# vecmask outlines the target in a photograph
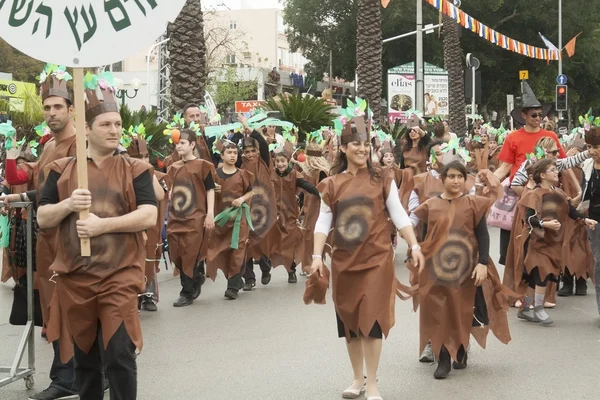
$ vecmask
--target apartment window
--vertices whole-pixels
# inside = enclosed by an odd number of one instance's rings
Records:
[[[237,29],[237,22],[232,20],[230,20],[229,24],[229,28],[230,30],[234,30]]]
[[[123,61],[119,61],[121,62],[114,63],[110,65],[106,65],[104,68],[105,71],[109,72],[123,72],[124,68],[124,63]]]
[[[226,60],[227,64],[236,64],[236,58],[234,54],[228,54]]]

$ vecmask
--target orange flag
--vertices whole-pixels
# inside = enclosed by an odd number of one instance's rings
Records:
[[[381,0],[381,4],[383,8],[386,8],[390,2],[390,0]]]
[[[575,53],[576,40],[578,36],[582,34],[582,32],[581,32],[578,34],[569,41],[564,47],[569,57],[572,57]]]

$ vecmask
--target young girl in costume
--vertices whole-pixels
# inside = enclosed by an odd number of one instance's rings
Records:
[[[302,165],[303,169],[303,176],[305,180],[315,187],[324,179],[329,175],[331,168],[323,153],[325,144],[324,135],[319,131],[315,131],[309,135],[307,139],[306,160]],[[319,213],[320,203],[320,199],[315,196],[306,196],[304,200],[302,212],[304,215],[301,226],[304,240],[304,250],[302,260],[302,268],[305,272],[311,267],[314,242],[314,229]],[[336,135],[329,132],[328,137]]]
[[[215,143],[224,165],[216,170],[215,187],[216,196],[215,203],[216,225],[209,242],[207,260],[207,276],[214,281],[216,277],[218,268],[222,270],[227,280],[227,288],[224,295],[227,299],[234,300],[238,298],[238,292],[243,288],[243,281],[242,277],[248,240],[250,232],[250,225],[248,224],[249,208],[253,194],[254,175],[248,171],[239,169],[235,166],[238,159],[238,145],[224,138]],[[229,215],[224,215],[228,210],[233,212]],[[239,224],[235,221],[239,218]]]
[[[419,116],[412,114],[407,123],[409,129],[408,140],[402,151],[402,156],[400,166],[402,169],[409,168],[413,169],[414,175],[426,172],[426,164],[429,157],[426,150],[431,140],[430,136],[421,128]]]
[[[565,222],[570,218],[586,225],[592,230],[595,226],[597,221],[586,218],[575,209],[567,200],[567,195],[561,190],[553,187],[559,183],[558,169],[554,160],[548,158],[538,161],[533,167],[533,178],[537,186],[522,197],[517,206],[522,208],[525,224],[516,244],[524,256],[520,256],[525,266],[523,277],[529,286],[517,317],[532,322],[539,322],[545,326],[554,322],[544,309],[544,295],[549,281],[556,281],[562,266],[562,249],[565,232]],[[533,302],[534,310],[529,309]]]
[[[499,307],[493,307],[491,303],[497,293],[503,291],[497,272],[489,257],[489,235],[486,222],[486,215],[495,198],[501,194],[500,182],[488,171],[480,172],[479,177],[490,189],[493,199],[465,194],[464,187],[467,176],[467,168],[457,161],[453,161],[444,166],[440,174],[445,189],[440,195],[430,198],[413,212],[424,225],[425,239],[422,244],[427,263],[419,269],[420,342],[422,351],[429,342],[438,361],[438,366],[434,373],[436,379],[445,379],[451,370],[451,359],[455,360],[454,369],[464,369],[467,365],[467,351],[471,333],[484,348],[487,332],[491,329],[504,344],[510,340],[506,312]],[[482,287],[488,277],[487,288]],[[494,313],[493,319],[488,313]]]
[[[318,187],[322,196],[321,208],[314,235],[313,261],[310,274],[324,275],[322,255],[329,231],[333,228],[332,276],[333,300],[336,312],[339,336],[346,339],[348,352],[354,373],[352,385],[342,393],[344,398],[358,398],[366,390],[367,400],[382,400],[377,385],[377,372],[382,345],[382,338],[387,335],[394,324],[395,282],[394,253],[390,242],[391,228],[387,222],[389,215],[412,250],[412,255],[419,266],[424,261],[408,217],[400,203],[397,187],[391,173],[384,173],[370,163],[371,142],[369,129],[362,116],[353,109],[347,111],[348,119],[341,134],[341,143],[338,161],[332,170],[333,175],[322,181]],[[357,106],[364,111],[367,105],[359,100]],[[366,363],[366,383],[363,367]]]
[[[280,238],[272,251],[271,260],[273,266],[284,265],[288,273],[288,283],[297,283],[296,268],[297,263],[301,263],[304,252],[304,243],[301,229],[298,224],[299,212],[296,196],[298,188],[319,199],[319,192],[315,186],[304,180],[301,173],[296,170],[291,162],[292,143],[287,140],[283,150],[275,154],[274,160],[275,166],[275,174],[273,180],[276,195],[278,218],[278,226],[280,233]]]

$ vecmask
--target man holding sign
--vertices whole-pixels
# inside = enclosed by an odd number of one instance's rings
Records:
[[[50,164],[45,171],[46,183],[39,201],[38,222],[41,229],[58,227],[56,257],[50,268],[55,282],[61,316],[49,321],[48,336],[62,338],[61,359],[69,360],[71,347],[65,345],[68,338],[73,338],[76,375],[81,399],[103,399],[103,378],[102,365],[104,360],[112,397],[122,399],[135,399],[137,395],[135,350],[142,347],[141,327],[137,307],[137,296],[144,288],[145,249],[143,231],[152,227],[157,219],[157,203],[153,188],[151,166],[141,161],[124,157],[116,152],[122,133],[122,124],[110,75],[95,76],[88,73],[85,79],[86,96],[85,111],[88,141],[87,160],[65,158]],[[77,162],[87,162],[90,189],[79,189]],[[83,258],[79,239],[91,239],[91,256]],[[89,219],[80,220],[77,213],[89,209]]]

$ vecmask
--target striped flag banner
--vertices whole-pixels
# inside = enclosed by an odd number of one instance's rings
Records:
[[[510,38],[490,28],[461,10],[448,0],[426,0],[426,2],[454,20],[466,29],[473,32],[489,42],[505,49],[528,57],[550,61],[562,58],[560,52],[525,44]]]

